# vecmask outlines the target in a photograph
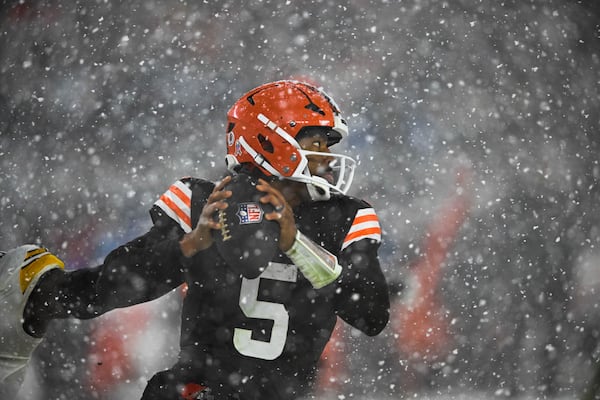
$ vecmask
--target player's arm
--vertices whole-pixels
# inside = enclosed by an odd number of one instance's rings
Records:
[[[313,241],[297,230],[292,246],[284,252],[311,283],[315,289],[319,290],[322,294],[333,298],[335,310],[340,317],[353,326],[371,336],[378,334],[388,323],[390,303],[387,283],[381,270],[377,254],[379,246],[381,234],[375,213],[370,207],[359,211],[351,229],[344,242],[343,249],[338,257]]]
[[[180,285],[184,282],[183,267],[184,257],[179,244],[181,233],[174,229],[166,229],[155,226],[145,234],[111,251],[99,268],[99,272],[95,287],[97,295],[97,307],[104,312],[117,308],[129,306],[158,298]]]
[[[192,264],[196,264],[203,259],[202,252],[207,252],[212,245],[211,229],[219,229],[218,223],[213,222],[212,214],[217,210],[228,206],[223,200],[231,194],[222,190],[229,178],[226,178],[216,186],[209,182],[189,179],[177,180],[155,203],[150,212],[154,225],[149,232],[114,250],[106,257],[96,284],[99,302],[104,309],[109,308],[123,307],[155,299],[165,294],[184,282],[184,270]],[[193,261],[190,258],[197,254]]]
[[[146,233],[111,251],[100,265],[68,272],[56,271],[46,274],[34,293],[29,303],[30,325],[37,324],[40,332],[45,330],[44,326],[53,318],[63,318],[74,317],[82,319],[93,318],[116,308],[129,306],[158,298],[184,282],[184,270],[191,262],[186,252],[184,239],[192,229],[187,227],[186,221],[192,222],[192,209],[202,209],[214,185],[205,181],[192,183],[181,180],[171,187],[152,208],[150,212],[154,226]],[[177,190],[177,186],[187,187],[188,200],[187,204],[178,203],[187,211],[176,214],[165,205],[174,203],[168,199]],[[208,262],[215,257],[204,257],[206,243],[191,235],[193,240],[187,243],[193,247],[191,251],[199,252],[193,262],[203,261]],[[196,203],[192,208],[192,191],[196,193],[195,199]]]
[[[275,210],[266,214],[266,219],[275,221],[279,224],[280,230],[278,244],[279,248],[298,268],[303,275],[312,285],[316,289],[320,289],[334,282],[341,272],[341,268],[335,255],[313,241],[297,229],[292,209],[286,201],[282,193],[271,186],[264,179],[259,179],[258,189],[266,194],[259,200],[263,203],[270,203]]]
[[[389,319],[389,310],[390,306],[388,288],[385,278],[380,267],[377,252],[379,244],[371,239],[363,239],[346,247],[339,256],[339,261],[342,267],[342,272],[337,282],[333,285],[335,289],[334,300],[337,314],[349,324],[371,336],[377,335],[386,325]]]
[[[119,307],[125,307],[151,300],[161,296],[181,284],[183,279],[181,270],[172,267],[182,256],[177,237],[165,236],[166,231],[153,227],[149,232],[111,251],[100,265],[90,268],[82,268],[74,271],[52,270],[43,276],[30,297],[24,314],[35,332],[42,336],[46,326],[51,319],[75,317],[81,319],[93,318]]]
[[[381,240],[381,228],[376,213],[368,204],[363,202],[362,207],[358,209],[342,243],[341,250],[338,257],[338,261],[342,267],[342,272],[336,283],[331,285],[334,298],[335,307],[338,315],[348,323],[369,335],[377,335],[388,323],[390,305],[388,287],[379,263],[378,252]]]

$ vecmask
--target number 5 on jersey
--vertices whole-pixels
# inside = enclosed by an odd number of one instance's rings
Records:
[[[283,304],[258,300],[260,279],[268,279],[289,282],[297,282],[297,266],[279,263],[269,263],[264,272],[258,277],[254,279],[243,278],[240,292],[239,305],[245,316],[256,319],[273,320],[273,326],[269,342],[252,339],[252,331],[247,329],[235,328],[233,340],[235,348],[242,354],[246,356],[268,360],[274,360],[282,354],[286,343],[289,320],[289,314]]]

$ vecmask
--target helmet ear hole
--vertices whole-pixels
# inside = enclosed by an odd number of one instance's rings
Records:
[[[258,134],[258,139],[263,150],[267,152],[272,154],[274,153],[274,149],[273,144],[269,141],[270,140],[261,134]]]

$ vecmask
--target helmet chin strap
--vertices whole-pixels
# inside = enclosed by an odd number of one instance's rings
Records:
[[[325,201],[330,199],[330,188],[326,185],[319,185],[319,181],[328,182],[324,179],[319,177],[313,176],[311,183],[306,183],[307,190],[310,196],[313,201]]]

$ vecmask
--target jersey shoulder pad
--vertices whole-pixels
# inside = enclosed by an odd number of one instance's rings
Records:
[[[193,228],[199,212],[198,205],[203,204],[211,193],[214,187],[214,183],[203,179],[187,177],[178,180],[169,187],[159,198],[152,207],[150,211],[151,217],[154,225],[159,227],[177,225],[186,233],[190,232]]]
[[[348,196],[343,196],[342,201],[344,207],[349,211],[348,214],[352,216],[350,225],[343,241],[341,250],[343,250],[355,242],[365,239],[369,239],[380,244],[382,237],[382,231],[377,214],[373,207],[366,201],[356,198]]]

